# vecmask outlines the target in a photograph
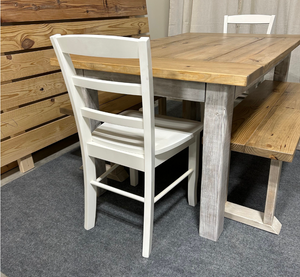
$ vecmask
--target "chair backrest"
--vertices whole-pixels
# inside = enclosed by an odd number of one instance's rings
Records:
[[[82,148],[85,148],[86,142],[90,141],[93,129],[91,125],[91,120],[95,120],[108,123],[140,129],[144,129],[144,149],[145,155],[154,155],[154,106],[153,85],[152,66],[150,44],[149,38],[143,37],[139,39],[113,36],[91,35],[53,35],[51,40],[62,71],[69,94],[80,138]],[[123,59],[138,59],[140,64],[141,83],[128,83],[90,78],[77,75],[70,54],[97,57]],[[110,92],[142,96],[143,114],[142,118],[139,118],[109,113],[101,111],[88,107],[82,93],[88,89],[93,89],[96,94],[98,90]]]
[[[232,16],[225,15],[224,18],[224,26],[223,33],[227,33],[228,24],[268,24],[267,34],[270,34],[271,32],[275,17],[275,15],[264,15],[251,14],[247,15],[230,15]]]

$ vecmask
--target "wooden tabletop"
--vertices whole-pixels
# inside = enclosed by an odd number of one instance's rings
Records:
[[[277,64],[293,50],[300,45],[300,35],[271,35],[237,34],[187,33],[180,35],[158,39],[151,40],[151,45],[153,73],[153,77],[190,81],[241,86],[246,86],[259,77],[266,73]],[[139,75],[139,66],[136,60],[94,58],[79,56],[72,56],[75,68]],[[50,64],[58,66],[58,61],[53,57]]]

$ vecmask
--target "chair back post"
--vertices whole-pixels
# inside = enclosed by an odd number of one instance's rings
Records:
[[[144,129],[144,140],[145,168],[148,167],[154,168],[155,158],[155,141],[154,107],[154,102],[153,81],[152,64],[150,42],[150,38],[144,37],[139,39],[139,51],[140,67],[140,71],[142,90],[142,105],[143,109]]]
[[[72,107],[80,106],[84,108],[85,104],[83,97],[79,97],[83,94],[81,93],[84,88],[76,87],[74,86],[72,77],[77,75],[76,70],[74,66],[69,53],[64,53],[58,40],[62,37],[59,33],[55,35],[50,37],[54,50],[60,65],[63,77],[65,82]],[[75,120],[80,140],[82,154],[87,153],[86,145],[83,142],[91,138],[91,134],[92,130],[91,121],[79,115],[78,109],[73,108]]]

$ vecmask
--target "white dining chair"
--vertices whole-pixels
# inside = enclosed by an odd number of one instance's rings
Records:
[[[226,15],[224,16],[224,20],[223,33],[227,33],[228,31],[228,24],[268,24],[268,26],[266,34],[271,34],[272,29],[275,17],[275,15],[266,15],[250,14],[246,14],[244,15]]]
[[[268,24],[268,26],[266,34],[271,34],[272,29],[275,18],[275,15],[269,15],[249,14],[245,14],[243,15],[226,15],[224,16],[224,20],[223,33],[227,33],[228,31],[228,24]],[[244,91],[238,98],[236,102],[236,104],[238,104],[240,99],[244,98],[248,95],[250,91]],[[259,85],[263,80],[263,78],[252,88],[253,89]]]
[[[144,203],[143,246],[142,257],[149,257],[152,246],[154,204],[186,177],[188,177],[188,203],[193,206],[197,204],[197,185],[199,161],[199,134],[203,127],[201,123],[193,121],[167,117],[166,116],[154,117],[154,104],[152,66],[149,38],[143,37],[139,39],[122,37],[93,35],[53,35],[51,40],[60,65],[69,94],[79,134],[83,162],[85,195],[84,199],[85,205],[85,216],[84,225],[87,230],[95,226],[97,198],[95,189],[99,187]],[[140,64],[140,83],[129,83],[110,81],[78,76],[72,62],[70,54],[119,59],[138,59]],[[99,90],[141,96],[143,112],[133,111],[126,111],[120,114],[112,114],[87,107],[81,92],[86,89]],[[114,165],[111,169],[100,176],[96,176],[95,159],[100,159],[129,167],[132,172],[138,170],[144,172],[144,197],[115,188],[101,182],[118,165]],[[184,174],[155,197],[155,168],[187,147],[189,148],[188,169]],[[94,131],[91,127],[91,120],[101,121]]]

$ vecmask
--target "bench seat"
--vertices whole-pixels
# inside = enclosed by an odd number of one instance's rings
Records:
[[[281,224],[274,215],[276,199],[282,164],[283,161],[288,162],[292,162],[296,150],[299,142],[300,134],[300,84],[296,83],[265,81],[234,109],[232,125],[231,150],[234,151],[254,155],[271,159],[271,163],[269,177],[267,195],[264,213],[226,201],[225,210],[225,217],[277,234],[279,234],[281,228]]]

